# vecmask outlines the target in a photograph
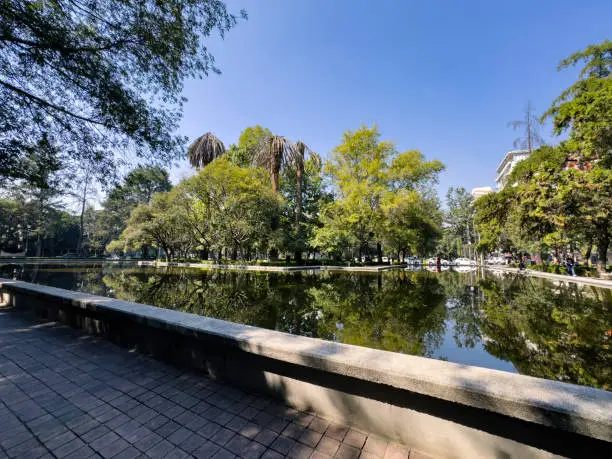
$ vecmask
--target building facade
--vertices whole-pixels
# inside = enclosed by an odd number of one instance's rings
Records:
[[[525,159],[530,155],[529,150],[514,150],[507,153],[497,169],[496,182],[497,188],[500,192],[507,184],[508,178],[511,172],[517,163]]]
[[[471,195],[474,201],[483,196],[494,192],[494,191],[491,187],[487,186],[483,187],[476,187],[471,190]]]

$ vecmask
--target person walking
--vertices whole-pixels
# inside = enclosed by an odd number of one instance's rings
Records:
[[[570,276],[576,276],[574,267],[575,265],[574,260],[570,257],[568,257],[566,261],[567,274]]]

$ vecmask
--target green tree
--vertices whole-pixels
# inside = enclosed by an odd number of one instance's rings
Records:
[[[67,194],[67,182],[71,175],[69,171],[63,168],[58,149],[47,136],[43,135],[35,145],[25,149],[25,155],[21,160],[27,172],[22,180],[13,181],[9,188],[10,192],[24,207],[21,217],[24,227],[30,226],[29,232],[35,239],[35,256],[42,256],[45,240],[50,240],[56,233],[57,228],[56,221],[61,204],[61,198]]]
[[[102,177],[114,166],[116,153],[134,152],[139,157],[166,163],[183,155],[183,139],[173,134],[181,115],[183,81],[218,71],[212,56],[204,44],[204,39],[217,30],[222,36],[236,24],[237,18],[228,12],[221,0],[162,0],[154,2],[128,2],[116,0],[82,1],[43,1],[1,0],[0,6],[0,113],[3,129],[0,147],[2,154],[2,172],[11,174],[12,165],[22,156],[23,147],[32,144],[32,132],[46,132],[64,146],[76,145],[74,154],[87,155],[96,150],[97,171]]]
[[[463,187],[454,188],[450,187],[446,195],[446,201],[447,209],[445,213],[444,220],[445,226],[444,231],[447,232],[450,238],[455,238],[461,248],[460,253],[465,256],[471,257],[473,254],[469,252],[471,247],[476,241],[476,235],[474,229],[474,223],[473,219],[474,215],[473,199],[469,192]]]
[[[421,153],[415,150],[399,153],[392,142],[380,140],[380,135],[376,127],[370,128],[365,126],[355,131],[347,131],[343,137],[343,142],[334,149],[326,166],[326,171],[334,182],[336,200],[325,207],[322,214],[322,228],[316,231],[312,244],[324,251],[337,251],[341,246],[352,245],[360,258],[364,255],[369,258],[371,245],[375,243],[378,259],[382,257],[382,242],[385,236],[390,234],[389,223],[384,209],[391,209],[395,201],[413,192],[425,197],[428,189],[437,179],[437,175],[444,167],[438,160],[426,161]]]
[[[188,199],[183,204],[190,208],[187,212],[188,217],[186,221],[192,225],[192,232],[200,243],[216,250],[230,249],[234,260],[239,254],[242,259],[249,258],[251,250],[265,250],[270,245],[275,245],[275,228],[273,228],[273,221],[280,211],[280,197],[265,185],[265,172],[260,169],[246,169],[231,164],[222,157],[207,166],[196,175],[182,182],[178,188],[184,190]]]
[[[106,244],[119,236],[126,226],[132,210],[139,205],[150,203],[155,193],[168,191],[172,188],[167,171],[157,166],[137,167],[127,174],[122,183],[110,190],[106,199],[102,204],[100,223],[106,235],[104,239]]]
[[[268,138],[274,136],[270,130],[259,125],[254,126],[245,128],[241,133],[237,144],[230,145],[226,154],[226,158],[232,163],[241,167],[249,167],[254,164],[258,148]]]
[[[580,72],[578,81],[564,91],[553,103],[549,110],[544,114],[543,118],[552,117],[554,125],[554,131],[557,135],[569,130],[570,148],[578,161],[585,161],[598,159],[603,167],[612,167],[612,41],[607,40],[600,44],[589,46],[584,50],[576,53],[561,61],[557,70],[563,70],[583,62],[583,67]]]
[[[182,209],[178,204],[179,196],[175,189],[167,192],[156,193],[150,203],[140,205],[132,210],[127,226],[118,239],[113,241],[108,245],[107,250],[111,252],[116,251],[137,251],[152,245],[162,249],[167,261],[177,257],[187,257],[193,247],[194,242],[187,230],[186,223]]]
[[[301,260],[302,252],[312,252],[314,248],[307,242],[312,238],[314,230],[320,226],[320,207],[331,200],[330,196],[323,188],[323,180],[321,175],[322,165],[319,155],[314,154],[305,159],[298,159],[302,164],[301,168],[295,164],[284,171],[281,182],[281,192],[286,201],[285,212],[280,226],[285,232],[285,248],[294,252],[297,261]]]

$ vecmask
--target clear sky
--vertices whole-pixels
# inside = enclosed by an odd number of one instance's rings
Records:
[[[223,73],[187,83],[183,94],[187,97],[181,131],[191,139],[211,130],[227,145],[236,141],[243,127],[259,124],[293,140],[301,139],[324,156],[340,142],[343,131],[377,123],[383,138],[394,141],[400,150],[419,149],[429,158],[438,158],[448,166],[440,178],[439,192],[443,196],[449,186],[494,186],[496,168],[518,133],[507,127],[508,121],[521,118],[528,99],[540,113],[550,106],[553,99],[576,79],[577,71],[556,72],[557,61],[591,44],[612,38],[612,1],[520,0],[509,1],[431,0],[367,0],[228,0],[230,11],[247,10],[249,18],[227,34],[225,39],[211,38],[207,43]],[[171,172],[174,181],[191,172],[186,162]],[[542,127],[543,138],[552,143],[550,124]]]

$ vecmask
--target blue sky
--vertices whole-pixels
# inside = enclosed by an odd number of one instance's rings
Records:
[[[192,139],[210,130],[228,145],[236,141],[243,127],[259,124],[293,140],[301,139],[324,156],[340,142],[343,131],[377,123],[383,138],[396,142],[399,150],[419,149],[429,158],[438,158],[448,166],[440,178],[439,191],[443,196],[449,186],[494,186],[495,169],[517,135],[506,123],[521,117],[528,99],[540,113],[550,106],[551,101],[576,79],[577,71],[556,72],[557,61],[588,45],[612,38],[612,1],[465,1],[260,0],[231,0],[227,2],[231,11],[247,10],[249,17],[226,35],[224,41],[214,37],[206,41],[223,73],[185,84],[186,103],[180,132]],[[174,181],[192,172],[185,162],[171,172]],[[542,127],[543,138],[554,143],[549,124]]]

